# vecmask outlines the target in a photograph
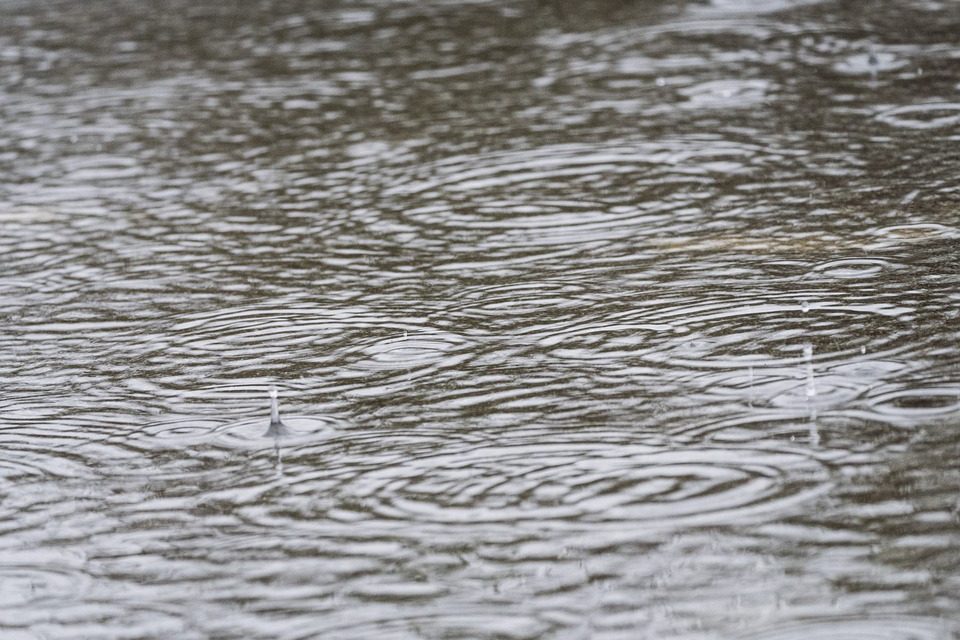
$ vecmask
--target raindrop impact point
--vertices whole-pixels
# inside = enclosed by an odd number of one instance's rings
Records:
[[[278,400],[278,393],[276,388],[271,386],[269,390],[269,394],[271,402],[271,410],[270,423],[268,428],[263,437],[278,437],[291,435],[292,432],[290,428],[282,422],[279,415]]]

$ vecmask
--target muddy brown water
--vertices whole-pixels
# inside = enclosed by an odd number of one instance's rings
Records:
[[[928,640],[960,637],[960,8],[954,1],[454,2],[160,1],[22,2],[0,3],[0,636],[5,638],[754,639],[867,638]],[[278,387],[287,435],[268,438],[270,385]]]

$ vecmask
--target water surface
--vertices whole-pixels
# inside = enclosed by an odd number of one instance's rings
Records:
[[[960,259],[960,7],[954,2],[810,0],[622,2],[252,2],[99,0],[85,3],[6,2],[0,13],[0,633],[13,638],[843,638],[960,638]],[[267,438],[269,386],[278,386],[289,437]]]

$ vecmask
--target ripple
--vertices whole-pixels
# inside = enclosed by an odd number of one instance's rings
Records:
[[[83,558],[75,554],[61,553],[47,550],[39,551],[12,551],[8,549],[3,551],[3,558],[0,562],[0,583],[3,587],[0,591],[0,607],[7,608],[19,607],[40,601],[55,599],[66,600],[86,589],[91,579],[82,572]]]
[[[19,1],[0,8],[1,111],[0,288],[11,326],[0,343],[0,619],[49,637],[357,637],[382,638],[719,637],[803,613],[786,637],[927,634],[926,619],[839,616],[869,606],[955,611],[957,358],[956,185],[947,159],[957,121],[955,25],[944,0],[872,4],[865,13],[829,3],[811,12],[802,0],[562,3],[372,3],[340,9],[301,2],[161,3],[146,20],[125,2],[94,9]],[[269,383],[282,388],[281,411],[293,434],[267,438]]]
[[[183,395],[184,382],[176,373],[180,363],[188,359],[193,365],[214,372],[203,381],[225,388],[243,381],[263,385],[278,380],[296,380],[298,385],[315,391],[363,393],[372,375],[378,384],[401,383],[416,375],[422,375],[460,364],[470,353],[472,342],[467,338],[431,325],[427,318],[435,309],[421,305],[402,308],[369,309],[359,305],[340,304],[324,306],[292,297],[247,307],[222,309],[186,317],[164,333],[154,336],[142,357],[171,370],[169,377],[154,378],[153,386],[162,386],[158,392],[173,396]]]
[[[871,278],[879,275],[885,270],[896,268],[895,264],[883,259],[875,258],[840,258],[821,263],[812,268],[807,275],[827,279],[839,279],[850,280]]]
[[[88,475],[85,471],[83,464],[66,456],[61,452],[53,450],[41,443],[37,443],[32,447],[20,447],[0,455],[0,479],[7,481],[29,477],[43,478],[56,477],[66,478],[81,477]]]
[[[923,104],[895,107],[882,112],[876,116],[879,121],[894,127],[922,130],[929,130],[955,126],[960,124],[960,103],[935,102]]]
[[[539,346],[550,350],[551,354],[558,358],[580,360],[603,360],[634,355],[660,336],[686,332],[668,323],[643,323],[639,322],[623,323],[599,322],[595,320],[564,328],[560,331],[549,333],[540,338],[538,342]]]
[[[63,163],[67,178],[79,182],[94,182],[129,179],[141,176],[143,172],[142,164],[138,159],[130,157],[99,155],[74,157],[64,160]]]
[[[559,311],[589,308],[595,300],[589,295],[587,286],[566,280],[543,279],[535,282],[512,282],[468,288],[456,292],[453,304],[445,309],[437,321],[451,317],[453,322],[461,322],[465,319],[481,319],[485,321],[506,322],[523,327],[547,314],[554,315]]]
[[[416,174],[405,173],[394,177],[384,194],[399,201],[412,200],[415,204],[403,208],[402,217],[434,235],[439,230],[485,236],[495,240],[497,248],[567,245],[660,235],[667,224],[672,234],[696,226],[703,190],[709,189],[719,178],[751,171],[745,162],[757,162],[757,156],[779,156],[775,151],[708,137],[649,143],[567,144],[465,157],[457,156],[422,167]],[[569,198],[572,189],[611,193],[610,200],[585,197]]]
[[[832,640],[951,640],[958,631],[957,625],[947,620],[912,616],[902,616],[877,614],[866,617],[837,617],[798,622],[781,626],[765,631],[738,636],[744,640],[798,640],[812,638]]]
[[[401,370],[408,373],[415,369],[421,372],[428,368],[453,367],[462,363],[467,359],[471,343],[462,337],[446,332],[422,332],[412,333],[405,332],[400,336],[372,340],[364,344],[357,345],[359,358],[348,366],[355,368],[372,371],[394,371]]]
[[[699,417],[683,421],[679,416],[674,421],[679,425],[669,432],[675,437],[720,446],[781,449],[813,457],[822,464],[833,469],[842,468],[848,473],[875,468],[883,463],[887,456],[911,437],[911,433],[891,428],[891,423],[858,409],[844,409],[819,415],[776,408],[755,408],[736,412],[724,412],[711,417]]]
[[[15,480],[23,478],[79,478],[99,480],[112,475],[135,476],[150,468],[160,455],[169,464],[172,475],[203,471],[205,463],[228,460],[237,450],[266,451],[280,445],[285,451],[311,445],[347,428],[349,424],[332,404],[315,404],[302,392],[281,397],[281,416],[290,432],[277,440],[267,434],[270,410],[265,383],[243,383],[216,386],[179,395],[177,404],[159,403],[166,410],[154,409],[147,415],[126,413],[125,403],[110,396],[92,400],[85,398],[79,402],[95,407],[67,407],[38,419],[35,412],[21,411],[14,426],[0,432],[0,443],[9,454],[0,453],[0,480]],[[190,399],[193,411],[185,410],[184,399]]]
[[[730,369],[742,371],[747,367],[777,366],[801,362],[803,343],[812,344],[815,363],[848,362],[865,358],[881,359],[917,347],[906,339],[912,332],[910,321],[913,308],[885,303],[853,303],[823,295],[813,301],[801,293],[757,297],[713,295],[702,297],[698,302],[673,304],[669,300],[653,303],[646,307],[616,314],[557,333],[542,336],[541,345],[552,349],[557,357],[578,357],[578,353],[591,356],[608,351],[683,370]],[[597,340],[598,335],[616,337]]]
[[[18,481],[28,478],[34,479],[47,478],[87,478],[92,475],[87,460],[77,449],[91,441],[92,435],[84,432],[77,420],[66,424],[62,422],[38,423],[33,420],[25,420],[23,425],[8,427],[0,432],[0,481]]]
[[[739,0],[713,0],[704,6],[694,5],[691,11],[697,14],[744,14],[748,16],[768,14],[793,9],[823,2],[823,0],[763,0],[759,2],[746,4]]]
[[[509,640],[536,640],[548,636],[552,625],[534,615],[513,610],[497,611],[489,607],[458,604],[456,613],[440,613],[421,615],[385,615],[373,611],[353,610],[348,616],[338,612],[326,617],[321,633],[335,637],[369,638],[373,640],[403,640],[414,637],[473,638],[494,637]],[[314,622],[310,626],[310,633],[316,633],[317,627]]]
[[[653,446],[585,443],[579,446],[543,442],[529,445],[484,445],[448,452],[404,458],[360,472],[337,488],[337,494],[359,502],[370,516],[386,520],[404,520],[452,525],[542,523],[549,520],[622,526],[624,522],[655,529],[737,522],[791,511],[826,490],[819,464],[800,453],[778,450],[684,446],[671,449]]]
[[[292,416],[284,414],[282,418],[284,423],[289,427],[289,433],[281,437],[278,441],[285,447],[295,447],[302,443],[314,443],[318,438],[328,436],[337,432],[345,423],[341,420],[331,416],[313,415],[300,415]],[[264,440],[273,441],[274,439],[266,434],[267,420],[260,418],[255,420],[240,421],[221,426],[216,432],[218,441],[231,443],[239,445],[251,444],[259,447]]]
[[[350,326],[368,328],[371,324],[371,311],[361,307],[344,307],[332,309],[291,300],[271,305],[241,308],[226,308],[185,317],[172,328],[183,347],[200,350],[217,350],[234,346],[262,345],[275,349],[297,345],[306,334],[312,334],[315,340],[321,341],[331,333],[340,333]]]
[[[904,423],[915,424],[919,421],[926,421],[960,413],[960,385],[913,386],[888,384],[870,390],[866,398],[867,405],[881,418],[896,423]]]
[[[850,361],[824,362],[798,360],[760,366],[749,365],[744,368],[715,368],[689,372],[679,371],[670,376],[690,396],[708,404],[734,401],[737,407],[749,409],[751,413],[761,409],[775,409],[777,418],[808,420],[812,411],[835,410],[842,409],[854,403],[868,389],[895,374],[907,371],[912,368],[897,356],[886,359],[875,359],[863,355]]]
[[[314,443],[319,439],[332,435],[345,426],[344,420],[326,415],[291,415],[284,413],[281,420],[289,427],[289,432],[277,440],[266,433],[270,422],[267,416],[238,420],[191,417],[177,417],[151,422],[125,440],[124,444],[139,449],[176,449],[183,450],[202,444],[224,446],[229,448],[268,449],[277,442],[286,449]]]
[[[672,433],[695,438],[707,442],[747,445],[766,439],[774,441],[779,439],[804,442],[810,435],[810,421],[807,415],[786,415],[781,411],[752,411],[752,412],[691,421]]]
[[[761,103],[765,98],[770,89],[770,82],[762,79],[724,79],[705,82],[681,89],[680,93],[688,99],[687,107],[696,109],[711,108],[716,109],[745,108]]]
[[[876,75],[877,73],[893,71],[907,66],[909,61],[891,52],[875,52],[873,53],[860,53],[852,54],[837,62],[832,66],[836,72],[847,75]]]
[[[452,211],[444,207],[431,206],[408,210],[407,214],[416,218],[419,223],[431,226],[441,225],[502,232],[502,240],[513,243],[529,242],[533,237],[542,245],[580,243],[612,238],[621,234],[624,225],[638,225],[646,219],[645,212],[641,209],[629,206],[610,207],[602,202],[578,202],[526,199],[521,202],[496,202],[471,208],[467,212]]]
[[[960,238],[960,229],[949,225],[926,222],[917,222],[917,223],[893,225],[882,227],[875,230],[873,234],[881,238],[881,242],[920,241],[943,239],[953,239]]]

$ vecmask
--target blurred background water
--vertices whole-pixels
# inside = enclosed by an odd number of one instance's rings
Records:
[[[2,638],[588,638],[927,639],[960,637],[960,2],[949,0],[671,0],[515,1],[95,0],[84,2],[5,0],[0,7],[0,630]],[[277,385],[290,437],[267,438],[269,385]]]

